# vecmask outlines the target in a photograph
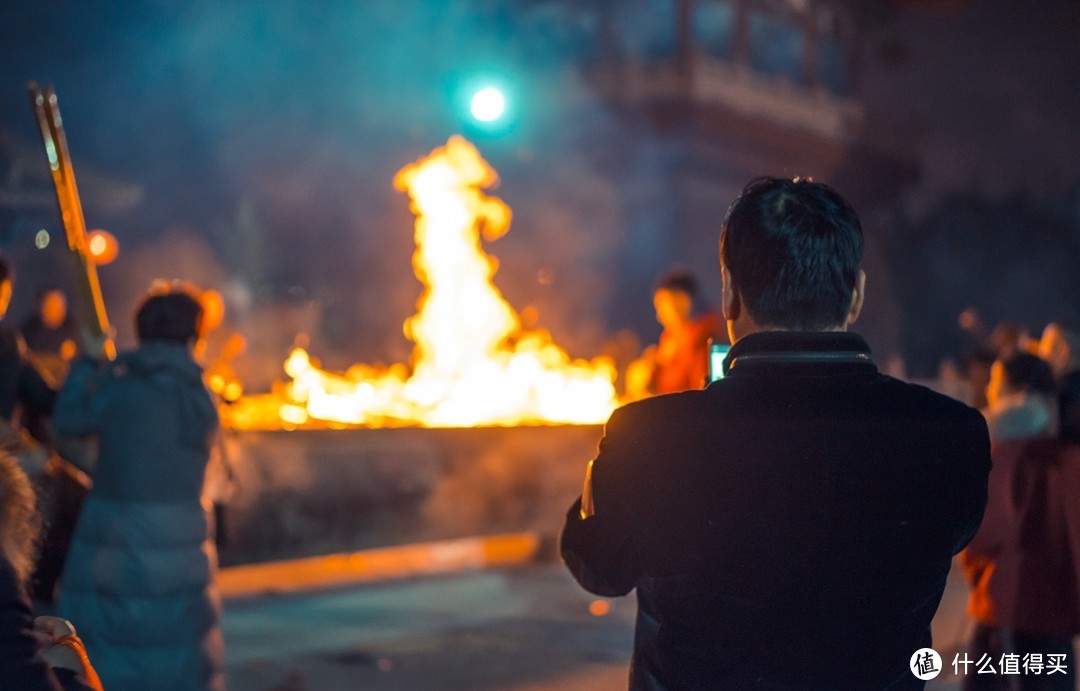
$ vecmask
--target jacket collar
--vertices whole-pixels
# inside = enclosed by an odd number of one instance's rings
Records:
[[[779,366],[800,366],[843,365],[876,372],[876,367],[870,355],[869,347],[861,336],[847,332],[812,332],[779,331],[775,332],[759,332],[746,336],[733,345],[724,363],[724,373],[740,373],[774,369]]]
[[[195,381],[201,380],[202,368],[193,359],[187,344],[173,341],[152,339],[143,341],[137,349],[122,354],[116,361],[117,365],[146,376],[167,372],[184,379]]]

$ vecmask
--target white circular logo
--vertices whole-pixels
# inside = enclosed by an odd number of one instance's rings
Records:
[[[930,680],[935,678],[942,672],[942,660],[939,654],[934,650],[930,648],[923,648],[916,651],[912,656],[910,660],[909,666],[914,676],[921,680]]]

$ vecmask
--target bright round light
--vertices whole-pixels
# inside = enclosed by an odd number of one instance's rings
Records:
[[[99,236],[92,237],[89,242],[89,247],[91,254],[95,256],[95,257],[104,255],[108,249],[108,241],[103,236],[97,235]]]
[[[499,90],[493,87],[487,87],[476,92],[473,96],[471,103],[471,110],[473,117],[482,122],[491,122],[501,117],[505,109],[505,98]]]
[[[119,246],[115,237],[107,231],[99,229],[91,230],[87,235],[87,249],[89,253],[91,261],[98,266],[107,265],[117,258],[119,250]]]
[[[51,238],[47,230],[42,229],[37,232],[35,239],[35,246],[39,249],[45,249],[50,244]]]

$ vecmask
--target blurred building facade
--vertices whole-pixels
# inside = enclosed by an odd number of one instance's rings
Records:
[[[914,174],[914,163],[894,151],[876,150],[863,139],[864,109],[860,95],[860,37],[856,18],[845,3],[834,0],[646,0],[579,2],[542,1],[530,6],[537,25],[562,22],[581,44],[577,58],[587,83],[626,127],[619,132],[639,130],[640,136],[597,141],[599,166],[615,175],[625,211],[627,238],[618,257],[624,282],[614,294],[614,313],[628,315],[644,304],[642,278],[666,263],[684,265],[702,277],[713,299],[719,299],[717,237],[725,206],[751,178],[763,175],[812,177],[835,185],[862,210],[894,202]],[[867,264],[875,286],[863,325],[876,349],[892,355],[900,350],[900,337],[881,244],[868,237]]]

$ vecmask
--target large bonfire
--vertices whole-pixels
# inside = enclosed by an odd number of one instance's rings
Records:
[[[497,263],[482,250],[481,236],[490,241],[507,233],[512,214],[507,204],[484,194],[483,189],[497,184],[498,176],[468,141],[454,136],[447,144],[396,174],[394,186],[409,193],[416,216],[413,267],[424,288],[416,314],[405,321],[405,334],[414,344],[412,367],[402,364],[382,368],[360,364],[340,374],[321,370],[304,349],[294,348],[284,366],[291,380],[276,393],[242,398],[224,411],[226,423],[234,427],[260,429],[305,426],[417,426],[442,427],[603,422],[617,405],[614,366],[608,359],[572,360],[543,330],[524,330],[518,314],[492,283]]]

